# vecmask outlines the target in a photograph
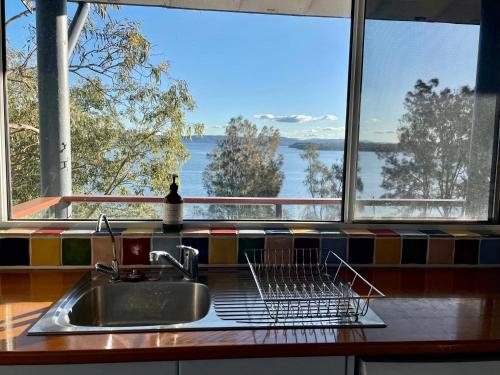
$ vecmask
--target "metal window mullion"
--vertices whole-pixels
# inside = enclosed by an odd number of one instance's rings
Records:
[[[9,217],[9,204],[8,200],[9,194],[8,170],[10,166],[8,148],[8,122],[7,105],[6,56],[5,17],[5,0],[0,0],[0,11],[1,15],[0,20],[1,24],[0,31],[0,106],[0,154],[2,156],[0,164],[0,222],[6,222]]]
[[[345,176],[344,187],[345,191],[344,198],[344,223],[352,223],[354,219],[356,192],[357,169],[360,121],[361,86],[362,76],[363,56],[364,38],[365,10],[366,0],[353,0],[353,6],[351,56],[349,70],[349,79],[348,116],[346,135],[346,147]]]

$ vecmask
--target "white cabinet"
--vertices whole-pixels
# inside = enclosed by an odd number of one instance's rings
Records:
[[[3,375],[139,375],[143,374],[148,375],[178,375],[178,362],[173,362],[144,362],[122,363],[107,363],[85,364],[46,365],[30,365],[8,366],[0,366],[0,374]]]
[[[205,360],[201,360],[179,361],[179,375],[286,375],[346,375],[346,368],[353,362],[352,358],[340,357],[291,357],[287,358],[263,358],[241,359]]]
[[[489,374],[500,374],[500,361],[464,361],[460,362],[438,361],[414,361],[402,362],[366,361],[360,360],[359,375],[398,375],[402,374],[409,375],[428,375],[432,374],[447,375],[466,375]]]

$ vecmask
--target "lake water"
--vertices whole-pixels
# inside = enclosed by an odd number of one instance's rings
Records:
[[[182,184],[180,192],[182,196],[207,196],[202,181],[202,174],[208,163],[207,154],[217,145],[212,141],[199,141],[195,142],[187,142],[186,144],[191,154],[191,158],[183,165],[181,172],[181,178]],[[283,154],[284,160],[283,170],[285,177],[279,197],[286,197],[301,198],[309,196],[303,181],[307,162],[300,158],[300,154],[302,150],[285,146],[279,146],[278,153]],[[382,180],[381,173],[381,169],[384,163],[380,160],[374,152],[361,152],[359,156],[360,176],[364,185],[364,191],[359,195],[365,198],[377,198],[385,192],[380,187]],[[339,151],[319,151],[320,161],[329,166],[341,160],[343,156],[343,152]]]

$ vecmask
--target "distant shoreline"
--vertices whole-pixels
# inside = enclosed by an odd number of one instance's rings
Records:
[[[303,139],[284,137],[280,137],[280,145],[287,147],[303,150],[309,145],[313,145],[317,146],[317,149],[321,151],[343,151],[345,143],[344,139],[321,139],[317,138],[307,139]],[[359,151],[378,152],[398,152],[398,144],[396,143],[370,142],[362,141],[359,144]],[[225,137],[222,135],[205,135],[203,136],[194,136],[190,138],[185,137],[185,142],[196,143],[200,142],[207,143],[215,143]]]
[[[330,142],[324,142],[320,143],[305,141],[300,141],[302,142],[297,142],[290,145],[288,147],[302,150],[306,149],[307,146],[312,145],[316,146],[318,150],[325,151],[323,150],[334,151],[344,151],[344,143]],[[397,143],[386,143],[364,142],[359,142],[359,151],[378,152],[397,152],[399,148]]]

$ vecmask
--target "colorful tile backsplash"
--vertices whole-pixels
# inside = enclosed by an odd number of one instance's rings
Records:
[[[182,261],[182,255],[178,245],[183,244],[199,249],[199,264],[225,265],[230,264],[247,264],[246,254],[255,262],[279,263],[296,262],[326,262],[334,265],[340,261],[329,252],[334,252],[343,260],[355,265],[435,265],[440,266],[463,265],[500,265],[500,232],[459,230],[411,230],[365,229],[321,230],[302,228],[245,229],[195,229],[185,230],[180,233],[159,233],[151,229],[133,228],[126,229],[112,228],[115,235],[115,248],[118,260],[123,266],[149,265],[149,254],[151,250],[168,250],[177,260]],[[106,231],[96,232],[89,230],[54,228],[31,229],[27,227],[0,230],[0,267],[26,267],[33,266],[46,268],[69,267],[91,268],[96,262],[111,263],[111,241]],[[302,249],[318,249],[312,253],[307,253]]]

